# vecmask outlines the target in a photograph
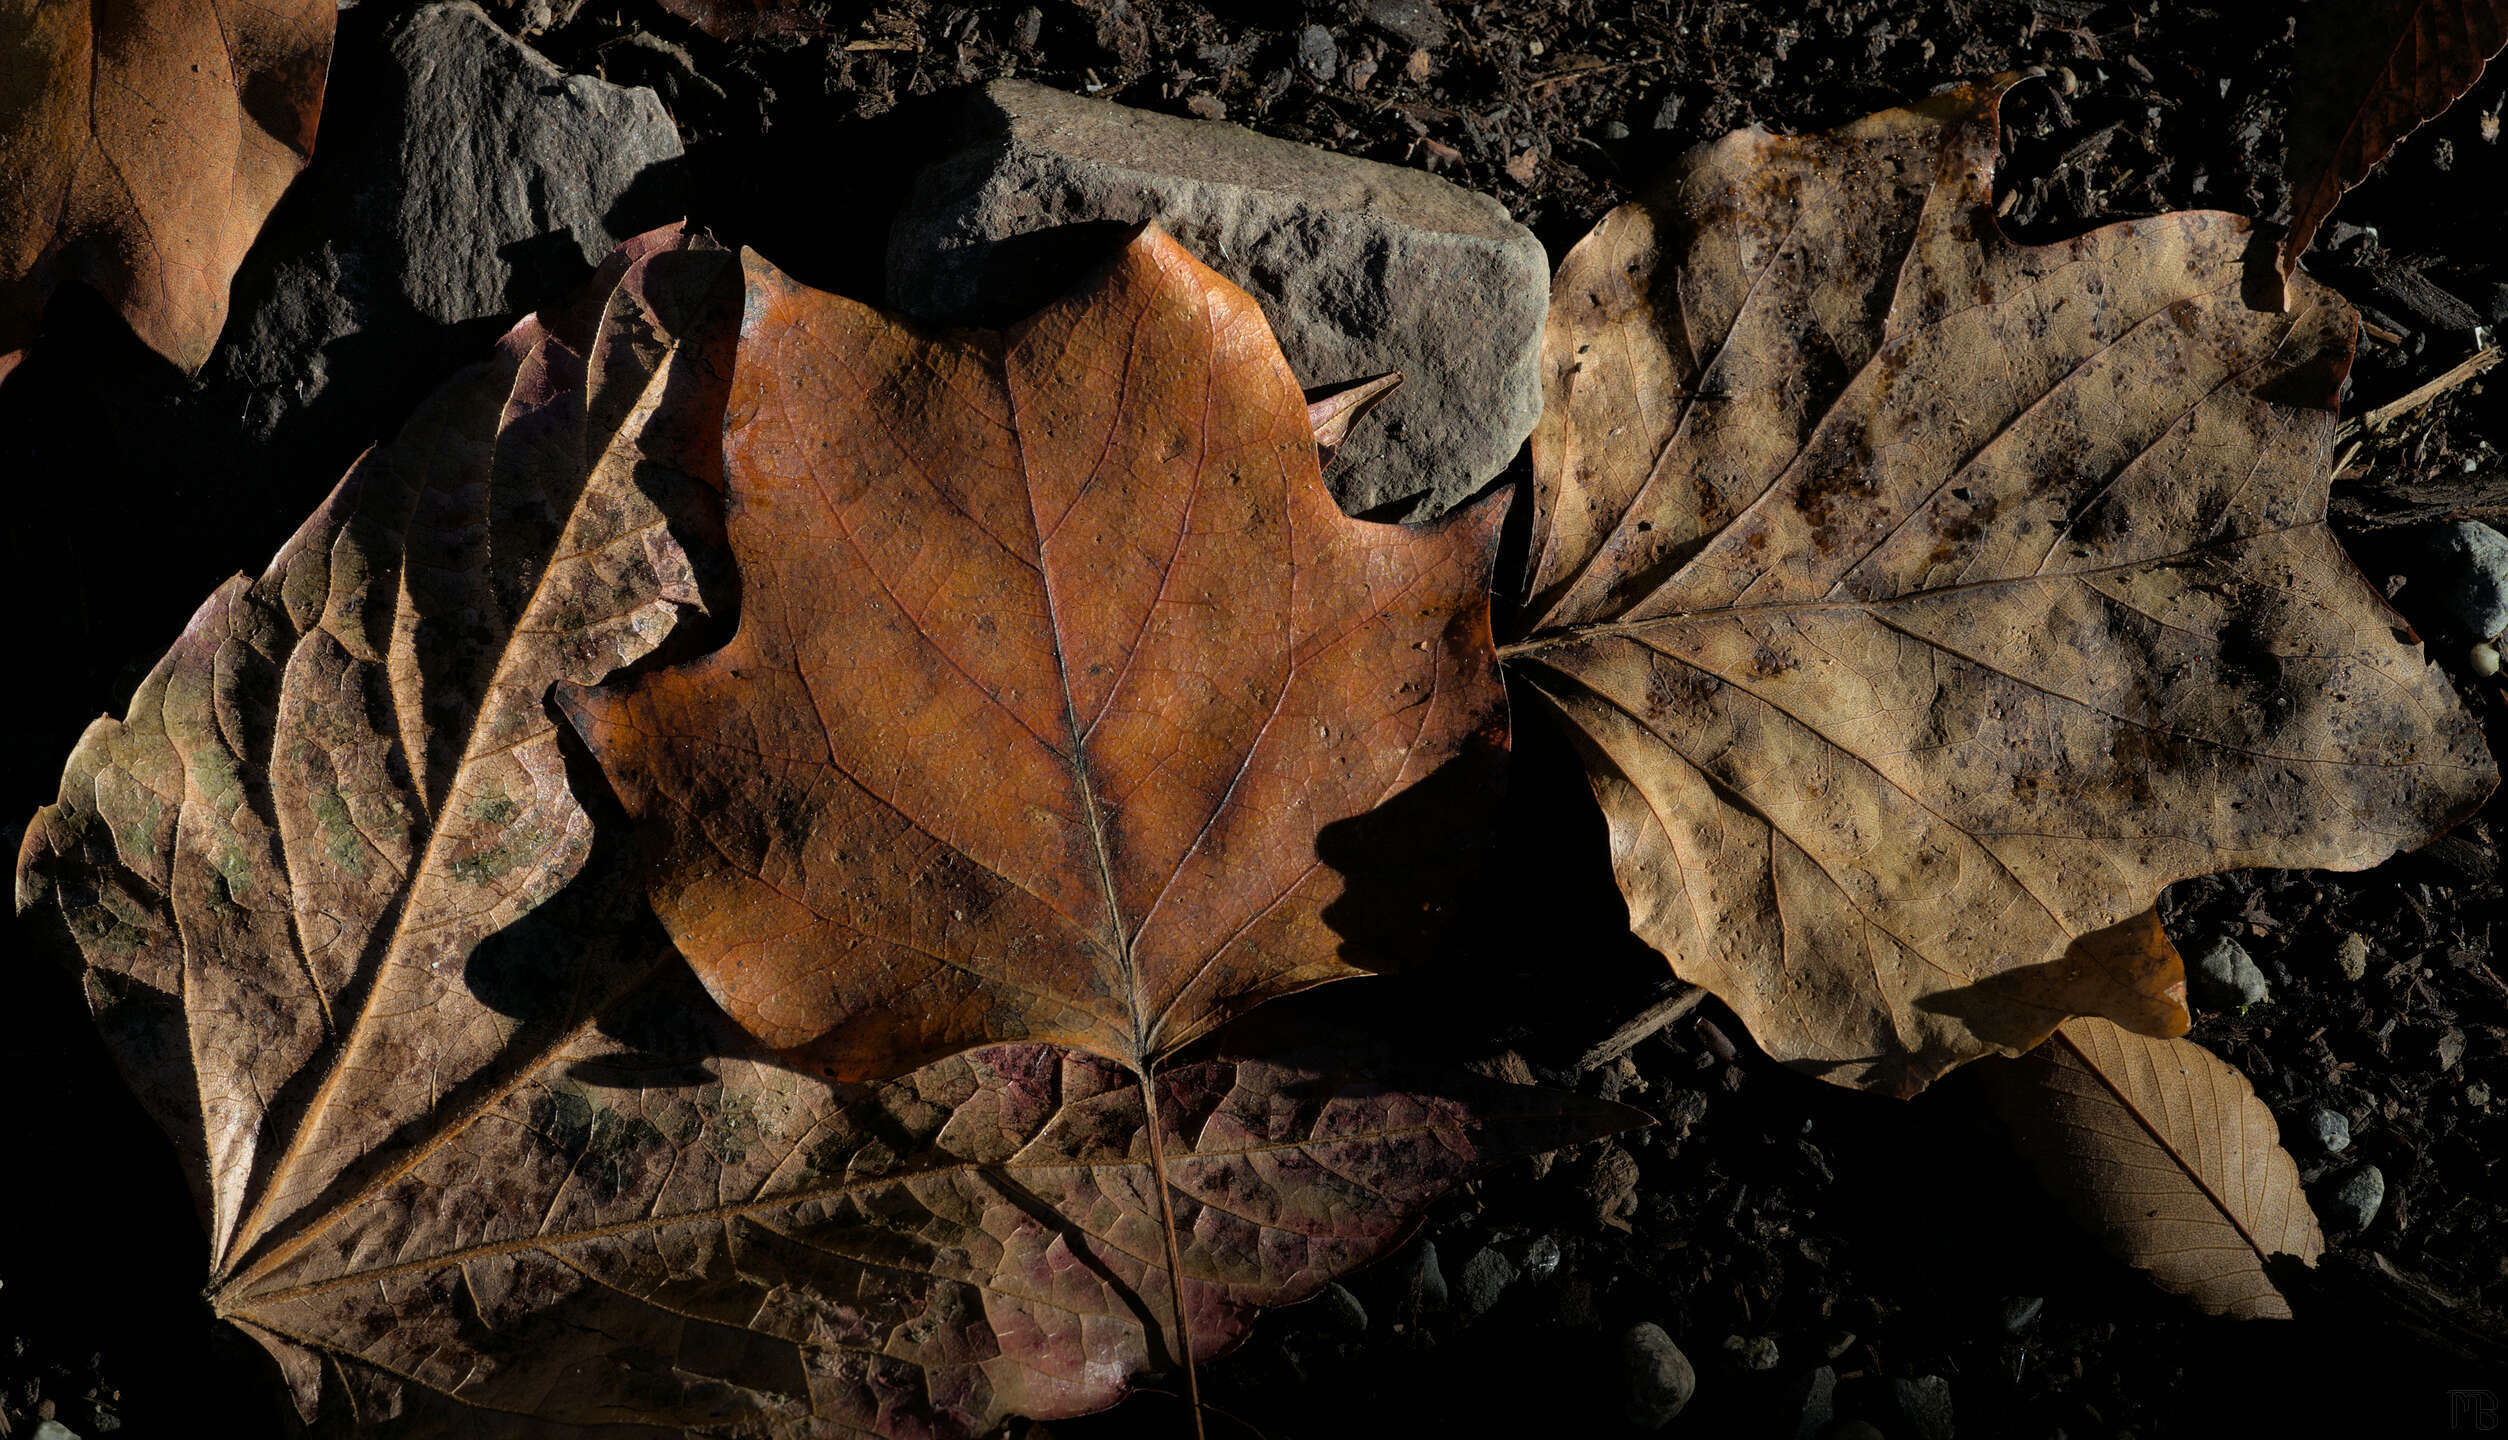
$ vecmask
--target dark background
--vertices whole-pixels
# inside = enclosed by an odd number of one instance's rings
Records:
[[[2188,952],[2231,933],[2263,963],[2276,999],[2242,1017],[2202,1016],[2195,1035],[2254,1079],[2313,1180],[2328,1167],[2295,1134],[2316,1105],[2341,1109],[2390,1185],[2384,1211],[2292,1286],[2297,1322],[2245,1325],[2193,1316],[2074,1231],[2006,1151],[1965,1079],[1904,1105],[1841,1091],[1771,1066],[1712,1002],[1607,1069],[1578,1075],[1568,1061],[1662,982],[1662,962],[1626,936],[1595,812],[1558,740],[1525,725],[1501,851],[1445,963],[1414,980],[1349,986],[1340,1013],[1670,1117],[1622,1147],[1642,1179],[1625,1200],[1602,1148],[1501,1172],[1442,1204],[1428,1226],[1450,1302],[1439,1308],[1414,1247],[1348,1282],[1364,1312],[1316,1304],[1267,1316],[1249,1348],[1205,1373],[1207,1398],[1263,1435],[1621,1433],[1618,1335],[1636,1320],[1662,1323],[1700,1368],[1700,1394],[1671,1434],[1783,1434],[1784,1391],[1838,1342],[1839,1412],[1911,1436],[1893,1382],[1941,1376],[1966,1436],[2451,1433],[2451,1390],[2508,1391],[2495,1350],[2445,1332],[2508,1305],[2508,1098],[2474,1104],[2469,1081],[2508,1096],[2508,995],[2490,955],[2501,898],[2489,809],[2433,849],[2360,876],[2251,872],[2177,886],[2162,913]],[[2102,220],[2203,205],[2273,216],[2299,4],[1871,3],[1260,4],[1175,0],[814,7],[799,38],[717,42],[647,0],[593,0],[570,15],[487,6],[564,66],[659,89],[691,147],[683,172],[691,218],[817,285],[876,302],[886,217],[945,139],[953,91],[1010,73],[1178,114],[1203,94],[1256,130],[1441,173],[1499,197],[1558,254],[1682,148],[1741,125],[1818,129],[1974,76],[2031,64],[2067,66],[2079,88],[2025,85],[2008,104],[2007,227],[2043,239]],[[355,456],[500,325],[401,335],[368,376],[257,435],[232,391],[176,375],[84,292],[65,291],[32,360],[0,392],[0,461],[20,643],[0,801],[11,851],[86,722],[120,706],[199,601],[229,573],[257,570]],[[268,1360],[207,1317],[204,1245],[170,1149],[127,1097],[86,1022],[72,977],[13,925],[0,984],[0,1413],[26,1427],[43,1399],[79,1434],[280,1433],[289,1422]],[[2310,263],[2401,340],[2365,345],[2349,409],[2386,401],[2464,358],[2476,341],[2414,286],[2437,285],[2496,327],[2508,320],[2508,147],[2481,136],[2506,87],[2498,70],[2346,202]],[[2460,669],[2465,645],[2408,585],[2411,522],[2508,509],[2497,401],[2464,390],[2370,441],[2336,488],[2336,518],[2363,567],[2421,628],[2500,743],[2500,688]],[[268,234],[316,223],[313,196],[376,121],[360,83],[391,7],[373,0],[345,13],[319,158]],[[1177,1404],[1153,1393],[1053,1436],[1182,1434]],[[1485,1249],[1519,1269],[1553,1245],[1561,1259],[1471,1314],[1463,1274]],[[1327,83],[1297,65],[1295,35],[1311,23],[1333,34],[1340,69]],[[1725,1360],[1726,1335],[1772,1337],[1782,1359],[1763,1374]],[[2329,954],[2341,929],[2373,941],[2369,975],[2345,982]],[[2447,1299],[2369,1275],[2379,1254]],[[1403,76],[1413,48],[1431,51],[1426,83]],[[2452,1069],[2435,1052],[2451,1029],[2466,1042]],[[2004,1316],[2029,1297],[2044,1309],[2015,1329]]]

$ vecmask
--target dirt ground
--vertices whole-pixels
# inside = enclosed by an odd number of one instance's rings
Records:
[[[1811,1368],[1835,1371],[1834,1413],[1894,1438],[1937,1434],[1924,1397],[1944,1392],[1964,1437],[2442,1434],[2508,1427],[2508,987],[2491,943],[2502,900],[2493,806],[2431,849],[2362,875],[2244,872],[2175,887],[2162,914],[2190,955],[2226,934],[2255,954],[2274,997],[2240,1015],[2202,1014],[2194,1034],[2254,1080],[2311,1180],[2365,1158],[2385,1173],[2387,1201],[2365,1230],[2330,1229],[2327,1263],[2290,1281],[2298,1321],[2241,1324],[2196,1317],[2079,1235],[2007,1152],[1970,1083],[1956,1078],[1912,1105],[1847,1093],[1772,1066],[1712,1001],[1607,1066],[1578,1071],[1573,1058],[1658,991],[1663,962],[1630,938],[1575,760],[1536,722],[1524,724],[1503,852],[1445,966],[1330,1003],[1484,1067],[1614,1097],[1663,1117],[1653,1130],[1497,1174],[1442,1204],[1416,1244],[1324,1301],[1267,1316],[1248,1348],[1204,1373],[1216,1435],[1625,1434],[1617,1340],[1636,1321],[1661,1323],[1699,1368],[1699,1395],[1670,1434],[1793,1436]],[[541,1],[494,12],[564,66],[658,89],[688,140],[693,219],[815,284],[876,301],[887,217],[945,134],[954,91],[1008,74],[1438,172],[1501,198],[1558,255],[1684,148],[1742,125],[1815,130],[1972,76],[2036,65],[2067,69],[2076,88],[2026,84],[2008,102],[2007,227],[2029,239],[2180,207],[2274,215],[2296,4],[2031,3],[1405,0],[1055,0],[1037,5],[808,4],[797,35],[721,43],[646,0],[591,0],[567,17]],[[277,458],[202,460],[226,420],[193,412],[184,383],[71,295],[72,338],[0,394],[0,468],[14,477],[8,546],[35,683],[15,700],[4,800],[11,848],[87,719],[120,705],[200,597],[232,570],[257,568],[364,442],[388,430],[415,392]],[[20,1428],[49,1413],[81,1434],[283,1433],[272,1366],[210,1321],[198,1295],[204,1250],[170,1151],[120,1089],[66,980],[13,944],[1,976],[9,1172],[0,1193],[0,1414]],[[2352,381],[2355,414],[2439,374],[2476,347],[2466,316],[2508,330],[2508,146],[2493,140],[2508,67],[2501,67],[2346,202],[2309,267],[2360,303],[2374,329]],[[2469,387],[2366,441],[2336,484],[2336,518],[2359,563],[2428,638],[2501,746],[2508,708],[2409,581],[2409,525],[2508,514],[2508,409]],[[1185,1433],[1170,1382],[1103,1416],[1013,1430],[1063,1440]],[[2300,1122],[2321,1106],[2346,1115],[2355,1141],[2330,1164]],[[343,64],[380,34],[385,0],[343,14]],[[2333,955],[2343,932],[2370,942],[2366,974],[2346,980]],[[325,146],[367,118],[337,88]],[[1308,25],[1332,38],[1329,79],[1299,49]]]

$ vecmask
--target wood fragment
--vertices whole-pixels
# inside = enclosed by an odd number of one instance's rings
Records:
[[[2418,410],[2440,396],[2476,378],[2497,364],[2502,356],[2501,346],[2491,346],[2475,354],[2448,371],[2392,402],[2368,411],[2337,437],[2346,438],[2357,429],[2379,430],[2395,419]]]
[[[1700,987],[1673,979],[1660,985],[1651,1001],[1623,1024],[1581,1053],[1574,1065],[1579,1072],[1595,1070],[1622,1058],[1639,1044],[1697,1008],[1707,993]]]

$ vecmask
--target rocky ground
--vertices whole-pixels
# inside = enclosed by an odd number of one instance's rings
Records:
[[[650,0],[526,0],[415,54],[383,0],[346,10],[320,155],[237,283],[237,322],[199,381],[176,377],[80,294],[61,296],[43,349],[0,393],[0,450],[17,482],[6,534],[33,655],[0,800],[11,845],[87,719],[118,707],[196,602],[229,572],[257,567],[357,452],[518,312],[562,294],[612,238],[683,214],[824,288],[881,300],[890,227],[921,167],[950,150],[966,87],[1007,75],[1434,173],[1503,202],[1555,258],[1680,149],[1743,124],[1816,129],[1975,75],[2032,65],[2067,68],[2076,86],[2026,85],[2009,102],[2008,227],[2041,239],[2099,220],[2202,205],[2273,215],[2295,4],[1841,3],[1059,0],[1041,5],[807,4],[761,32],[719,41]],[[2246,873],[2176,887],[2162,913],[2189,958],[2222,953],[2194,1035],[2251,1076],[2311,1183],[2332,1249],[2317,1275],[2291,1277],[2297,1322],[2243,1325],[2192,1316],[2073,1231],[2013,1159],[1962,1080],[1906,1105],[1846,1093],[1771,1066],[1712,1002],[1596,1065],[1580,1058],[1662,991],[1662,963],[1628,937],[1574,758],[1527,725],[1503,851],[1447,966],[1336,1004],[1497,1071],[1612,1096],[1662,1117],[1655,1129],[1497,1175],[1443,1205],[1413,1248],[1263,1325],[1249,1348],[1204,1375],[1219,1434],[1621,1434],[1686,1359],[1697,1393],[1668,1434],[2054,1437],[2334,1433],[2334,1419],[2401,1436],[2508,1426],[2500,1343],[2508,1270],[2508,993],[2491,942],[2501,900],[2492,808],[2431,849],[2366,874]],[[76,1434],[280,1433],[286,1422],[266,1360],[205,1318],[202,1246],[169,1151],[118,1086],[66,980],[13,951],[5,968],[6,1242],[0,1245],[0,1435],[51,1422]],[[2495,139],[2506,79],[2498,71],[2347,202],[2311,267],[2347,292],[2374,326],[2353,382],[2356,413],[2451,368],[2508,314],[2508,151]],[[2472,636],[2429,545],[2433,522],[2508,515],[2501,409],[2468,386],[2362,440],[2336,487],[2336,517],[2364,569],[2428,637],[2500,744],[2508,735],[2498,682],[2468,669]],[[457,185],[465,128],[481,113],[535,115],[504,188]],[[1101,1417],[1026,1429],[1065,1438],[1180,1433],[1172,1384]]]

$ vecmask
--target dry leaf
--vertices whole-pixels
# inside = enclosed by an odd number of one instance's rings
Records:
[[[117,306],[143,341],[188,372],[204,363],[225,321],[230,280],[268,214],[312,154],[336,18],[334,0],[141,0],[115,5],[0,0],[0,377],[11,367],[7,356],[30,341],[46,296],[64,279],[81,279]]]
[[[2487,61],[2508,44],[2508,0],[2320,0],[2304,9],[2300,22],[2283,174],[2291,190],[2289,228],[2279,249],[2279,271],[2289,278],[2345,191],[2360,183],[2405,136],[2440,114],[2479,79]]]
[[[1431,933],[1473,848],[1464,841],[1504,735],[1485,589],[1497,515],[1492,504],[1417,531],[1344,518],[1322,485],[1305,401],[1253,301],[1150,228],[1094,283],[1007,333],[927,336],[864,305],[800,287],[755,257],[726,433],[731,547],[743,577],[740,629],[717,654],[567,701],[588,742],[651,840],[655,910],[726,1011],[759,1040],[844,1078],[871,1078],[981,1043],[1052,1040],[1143,1069],[1261,1000],[1388,963]]]
[[[611,256],[583,305],[516,325],[492,360],[449,383],[391,442],[365,455],[256,582],[238,576],[214,594],[135,694],[124,720],[93,723],[70,760],[60,795],[29,827],[18,867],[19,909],[56,908],[86,961],[86,994],[127,1077],[172,1137],[199,1192],[220,1295],[281,1243],[326,1222],[403,1147],[439,1133],[557,1048],[604,997],[589,979],[539,1023],[517,1024],[464,966],[474,947],[568,883],[589,851],[592,826],[570,791],[546,692],[559,677],[590,682],[654,649],[697,588],[661,503],[703,485],[718,460],[713,423],[677,427],[676,416],[719,412],[731,320],[731,257],[667,230],[636,239]]]
[[[1548,406],[1534,441],[1536,511],[1528,635],[1502,653],[1585,749],[1635,931],[1737,1011],[1772,1055],[1844,1082],[1907,1094],[1969,1057],[2027,1049],[2069,1015],[2098,1014],[2158,1035],[2183,1030],[2181,967],[2130,933],[2171,880],[2246,865],[2361,868],[2431,836],[2488,795],[2496,776],[2475,724],[2410,633],[2355,571],[2324,523],[2334,398],[2351,359],[2353,312],[2304,276],[2289,314],[2245,304],[2252,226],[2222,212],[2189,212],[2111,225],[2051,246],[2014,244],[1990,219],[1998,87],[1958,89],[1817,137],[1741,132],[1693,153],[1653,196],[1612,213],[1557,275],[1546,347]]]
[[[1109,1062],[1046,1045],[983,1048],[872,1088],[833,1085],[738,1052],[740,1039],[678,965],[581,1035],[305,1245],[222,1295],[220,1309],[302,1369],[328,1372],[366,1426],[426,1434],[666,1433],[978,1437],[1010,1415],[1061,1418],[1114,1404],[1136,1376],[1177,1366],[1160,1318],[1170,1289],[1160,1198],[1137,1077]],[[1396,1245],[1436,1196],[1500,1159],[1626,1127],[1619,1106],[1434,1070],[1376,1064],[1337,1051],[1183,1062],[1157,1077],[1164,1171],[1176,1218],[1194,1356],[1206,1362],[1243,1342],[1259,1307],[1295,1302]],[[618,1033],[662,1043],[622,1050]]]
[[[2100,1019],[2068,1020],[2039,1051],[1985,1068],[1988,1092],[2020,1149],[2052,1193],[2121,1258],[2209,1313],[2246,1318],[2289,1318],[2290,1308],[2265,1271],[2267,1257],[2287,1253],[2312,1262],[2323,1250],[2322,1236],[2271,1114],[2238,1071],[2189,1040],[2140,1037]]]

